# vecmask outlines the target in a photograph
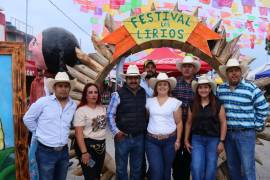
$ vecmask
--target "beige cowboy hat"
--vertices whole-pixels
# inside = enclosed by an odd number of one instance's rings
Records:
[[[54,85],[57,83],[62,82],[66,82],[70,84],[71,90],[73,90],[75,86],[76,82],[76,79],[72,80],[70,80],[68,74],[65,72],[58,72],[55,77],[53,80],[53,78],[49,78],[48,80],[48,84],[47,85],[50,92],[54,92]]]
[[[176,68],[179,69],[177,70],[181,72],[182,66],[184,64],[193,64],[195,68],[195,73],[199,72],[201,65],[199,60],[198,59],[198,58],[188,55],[186,55],[182,61],[177,61],[176,64]]]
[[[228,68],[234,67],[238,67],[242,70],[241,71],[243,75],[247,70],[247,66],[241,65],[237,59],[233,58],[231,59],[229,59],[226,64],[227,65],[223,65],[219,66],[219,70],[222,76],[223,76],[227,78],[227,76],[226,72]]]
[[[127,69],[127,70],[126,74],[122,73],[121,76],[124,78],[130,76],[141,76],[140,72],[139,71],[139,67],[138,69],[137,65],[129,65]]]
[[[216,83],[212,80],[206,75],[203,75],[199,77],[198,80],[198,81],[193,80],[192,83],[192,88],[193,92],[196,92],[198,85],[203,84],[209,84],[211,86],[212,92],[215,92],[216,90]]]
[[[174,89],[176,85],[177,82],[175,78],[173,77],[167,77],[169,76],[165,73],[161,73],[163,72],[159,73],[157,77],[156,78],[152,78],[149,80],[149,84],[152,89],[154,89],[156,85],[157,82],[162,81],[167,81],[170,85],[171,89]]]

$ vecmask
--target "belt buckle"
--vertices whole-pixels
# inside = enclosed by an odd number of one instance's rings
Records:
[[[157,136],[158,138],[156,139],[160,140],[163,140],[167,138],[166,135],[159,135]]]

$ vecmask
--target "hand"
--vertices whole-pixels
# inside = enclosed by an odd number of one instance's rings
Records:
[[[121,131],[119,131],[114,137],[115,140],[118,141],[119,141],[125,138],[125,134]]]
[[[91,155],[88,153],[83,154],[81,155],[81,159],[82,163],[87,164],[88,164],[89,160],[91,159]]]
[[[224,150],[224,143],[223,142],[219,142],[217,149],[217,153],[219,154],[223,152]]]
[[[191,145],[189,141],[187,140],[185,140],[185,146],[189,153],[191,153],[192,146]]]
[[[174,144],[174,148],[176,152],[180,147],[181,143],[180,145],[180,141],[176,140]]]

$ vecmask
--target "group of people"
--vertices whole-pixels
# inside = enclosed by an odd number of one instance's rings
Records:
[[[188,55],[181,61],[177,62],[176,67],[181,73],[180,78],[169,77],[165,72],[157,74],[155,62],[148,59],[144,65],[144,73],[140,74],[138,67],[134,65],[129,66],[126,73],[122,75],[125,80],[124,86],[113,94],[107,109],[100,103],[101,96],[99,88],[96,84],[89,83],[84,88],[81,100],[78,106],[69,98],[69,93],[75,82],[70,80],[65,72],[60,72],[49,82],[48,86],[54,93],[49,96],[42,97],[32,104],[23,119],[25,124],[37,140],[38,144],[36,154],[40,180],[66,179],[68,167],[68,138],[71,121],[75,129],[76,142],[75,149],[80,161],[85,179],[100,179],[101,172],[104,162],[106,148],[105,147],[106,123],[114,136],[116,172],[116,178],[120,180],[141,180],[146,175],[151,180],[170,180],[172,176],[175,180],[190,179],[190,173],[193,180],[215,180],[218,156],[225,148],[230,178],[234,180],[245,179],[252,180],[256,179],[255,168],[255,141],[256,131],[262,131],[269,112],[269,107],[261,91],[252,83],[241,78],[246,69],[235,59],[228,60],[227,64],[220,66],[220,72],[228,80],[217,88],[215,83],[207,75],[203,75],[196,79],[196,75],[200,69],[200,63],[195,57]],[[128,172],[128,161],[130,171]]]

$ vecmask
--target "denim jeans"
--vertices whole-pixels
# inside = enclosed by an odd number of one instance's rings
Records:
[[[119,141],[115,140],[115,152],[116,170],[116,174],[117,180],[129,180],[127,179],[134,180],[141,180],[142,168],[143,160],[145,152],[144,149],[145,144],[144,139],[144,134],[143,134],[132,137],[131,136],[127,136]],[[128,178],[127,167],[128,163],[128,159],[129,157],[130,169],[130,178]]]
[[[218,137],[214,137],[199,135],[192,135],[192,140],[191,167],[192,179],[195,180],[215,180],[216,178],[217,160],[218,156],[217,151],[217,147],[219,142],[219,138]]]
[[[91,167],[87,164],[82,163],[81,160],[81,152],[76,141],[75,146],[75,151],[80,162],[85,180],[99,180],[104,163],[106,150],[105,149],[105,140],[97,140],[88,138],[84,138],[84,141],[88,152],[91,156],[91,159],[93,159],[95,163],[96,164],[92,167]]]
[[[69,147],[65,147],[62,151],[58,151],[52,150],[38,144],[37,150],[36,153],[37,165],[38,163],[39,176],[40,180],[65,180],[67,175],[69,161],[68,148]]]
[[[236,131],[232,132],[228,130],[227,132],[225,144],[225,148],[227,157],[227,164],[229,169],[229,173],[231,180],[255,180],[256,178],[255,167],[255,144],[256,134],[255,130]]]
[[[172,165],[176,154],[174,145],[176,140],[176,136],[173,136],[166,139],[160,140],[154,138],[149,136],[146,136],[146,152],[149,163],[150,176],[150,180],[169,180],[171,179]]]

